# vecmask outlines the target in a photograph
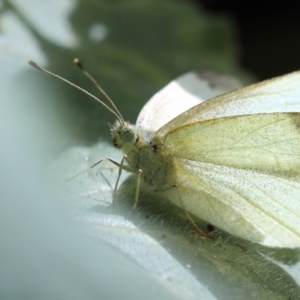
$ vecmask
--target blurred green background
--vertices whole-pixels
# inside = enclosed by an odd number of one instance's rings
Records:
[[[245,1],[242,7],[237,1],[124,1],[64,0],[0,1],[0,60],[1,64],[0,85],[1,190],[0,235],[0,299],[7,299],[72,299],[207,299],[300,299],[298,250],[268,249],[219,232],[217,243],[190,236],[191,227],[180,209],[172,207],[159,195],[154,196],[145,191],[141,192],[141,204],[137,212],[131,211],[136,178],[125,177],[118,196],[118,205],[111,207],[111,190],[118,171],[102,169],[92,170],[66,184],[62,184],[63,180],[86,168],[101,157],[109,156],[118,159],[121,154],[111,147],[107,122],[114,122],[114,117],[100,105],[74,89],[29,67],[26,62],[31,59],[95,94],[97,90],[72,63],[73,57],[79,57],[90,72],[115,102],[126,120],[134,123],[145,102],[156,92],[173,79],[190,70],[213,70],[234,76],[246,83],[299,69],[299,25],[292,16],[298,12],[298,7],[272,5],[259,5],[257,1]]]

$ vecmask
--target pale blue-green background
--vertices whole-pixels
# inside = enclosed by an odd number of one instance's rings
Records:
[[[63,180],[77,173],[102,157],[109,156],[119,160],[121,154],[110,146],[107,122],[114,122],[114,117],[97,103],[68,86],[29,67],[26,60],[32,59],[96,94],[95,88],[72,64],[73,57],[80,57],[85,65],[115,101],[125,118],[134,123],[143,104],[164,85],[182,73],[195,69],[215,70],[236,76],[247,83],[250,79],[246,71],[238,68],[234,24],[228,17],[208,15],[184,1],[64,1],[13,0],[1,2],[0,72],[0,136],[1,140],[0,157],[1,200],[0,221],[0,299],[244,299],[296,299],[300,297],[298,251],[266,249],[219,232],[216,242],[193,237],[190,233],[193,229],[182,213],[181,209],[171,206],[160,196],[142,191],[138,211],[131,211],[136,178],[123,176],[115,207],[111,207],[111,190],[118,172],[108,164],[85,173],[65,184]],[[207,225],[199,221],[200,227]]]

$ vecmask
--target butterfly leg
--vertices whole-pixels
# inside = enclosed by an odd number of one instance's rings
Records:
[[[112,164],[116,165],[119,169],[118,175],[114,190],[113,195],[113,203],[114,205],[114,201],[116,192],[122,172],[122,170],[132,173],[134,172],[132,168],[129,166],[127,166],[124,164],[126,160],[127,161],[129,165],[130,163],[126,155],[124,155],[120,163],[108,157],[103,158],[93,164],[86,169],[83,170],[71,177],[66,180],[65,183],[70,181],[71,180],[87,171],[88,171],[101,163],[106,160],[110,161]],[[135,199],[135,207],[138,201],[139,185],[138,187]],[[140,178],[139,181],[140,183]]]
[[[115,198],[115,194],[119,183],[119,180],[121,176],[122,170],[125,170],[129,172],[133,173],[133,172],[132,168],[129,167],[124,165],[125,161],[127,161],[129,165],[130,163],[126,155],[124,155],[120,163],[116,162],[111,159],[108,160],[119,167],[119,171],[118,176],[115,187],[113,199]],[[138,172],[137,185],[134,202],[133,209],[135,210],[137,206],[139,198],[139,194],[141,181],[142,170],[140,169],[136,172]]]
[[[116,193],[119,183],[120,178],[122,173],[122,170],[125,169],[125,165],[124,164],[126,160],[128,160],[126,155],[125,154],[122,158],[121,162],[119,163],[113,160],[108,158],[108,160],[119,167],[118,175],[115,186],[113,193],[113,203],[112,203],[113,205],[115,201],[115,197]]]
[[[199,235],[203,237],[206,238],[214,239],[214,231],[209,233],[209,234],[204,233],[197,225],[193,219],[188,212],[184,204],[178,188],[176,185],[174,186],[177,190],[177,191],[179,198],[181,206],[184,211],[186,216],[191,223],[196,229],[195,235]]]
[[[65,183],[66,183],[78,176],[87,171],[93,168],[105,160],[109,158],[104,158],[102,159],[101,159],[86,169],[85,169],[74,175],[66,180],[65,179]]]
[[[106,160],[108,160],[112,163],[120,168],[121,167],[121,163],[119,163],[116,161],[108,157],[105,157],[96,162],[92,165],[76,174],[65,180],[65,184],[66,183],[70,181],[80,175],[87,171],[88,171],[96,166],[102,162]],[[130,167],[123,165],[122,169],[131,173],[133,173],[133,171]]]
[[[121,162],[119,163],[109,158],[107,159],[114,164],[119,167],[119,171],[113,194],[113,205],[114,203],[115,195],[118,187],[120,178],[123,170],[133,173],[134,172],[132,168],[129,166],[124,165],[125,161],[130,165],[130,161],[129,161],[127,156],[125,154],[122,158]],[[142,170],[138,170],[138,177],[137,188],[135,196],[134,206],[133,208],[135,209],[137,205],[138,201],[139,192],[140,186],[141,176]]]
[[[139,168],[138,173],[137,186],[135,196],[134,204],[133,209],[135,210],[137,206],[138,202],[140,187],[141,180],[142,170],[140,169]]]

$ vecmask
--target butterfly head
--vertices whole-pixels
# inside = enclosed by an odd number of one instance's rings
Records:
[[[128,143],[132,144],[136,142],[137,138],[136,130],[135,126],[127,122],[120,122],[118,119],[113,125],[109,124],[111,132],[113,145],[117,148],[122,148],[123,145]]]

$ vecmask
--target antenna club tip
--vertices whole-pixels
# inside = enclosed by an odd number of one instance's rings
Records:
[[[78,66],[82,71],[84,69],[82,64],[80,60],[77,58],[76,57],[73,61],[76,66]]]
[[[29,60],[28,63],[29,65],[39,70],[42,68],[37,64],[37,63],[32,60]]]

